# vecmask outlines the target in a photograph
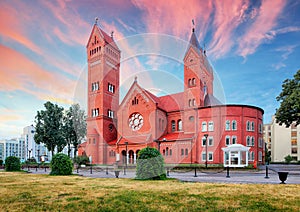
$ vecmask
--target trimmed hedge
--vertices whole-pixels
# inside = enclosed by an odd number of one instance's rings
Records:
[[[148,179],[157,180],[161,180],[166,179],[166,174],[164,164],[164,159],[158,150],[154,148],[148,147],[147,147],[138,152],[137,165],[136,178],[145,180]]]
[[[19,171],[21,170],[21,166],[20,159],[18,157],[12,156],[10,156],[6,158],[5,161],[5,170],[8,171]]]
[[[51,170],[50,175],[70,175],[72,174],[73,166],[71,159],[66,155],[61,153],[57,153],[59,154],[54,155],[52,159],[50,164]]]

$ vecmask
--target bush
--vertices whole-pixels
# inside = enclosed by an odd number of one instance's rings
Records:
[[[293,159],[291,155],[288,155],[284,158],[286,163],[289,164],[290,164]]]
[[[8,171],[20,171],[21,167],[20,159],[14,156],[10,156],[6,158],[5,161],[5,170]]]
[[[88,157],[85,155],[81,156],[78,156],[74,158],[74,163],[75,163],[79,165],[83,165],[84,164],[85,165],[89,163],[90,162]]]
[[[137,161],[137,172],[136,170],[137,179],[146,179],[161,180],[166,179],[166,176],[164,164],[164,159],[158,150],[154,148],[147,147],[139,151]]]
[[[3,164],[3,160],[1,158],[0,160],[0,166],[4,165]]]
[[[73,165],[71,159],[66,155],[61,153],[57,153],[59,154],[54,155],[52,159],[50,164],[51,170],[50,175],[71,175],[72,173]]]

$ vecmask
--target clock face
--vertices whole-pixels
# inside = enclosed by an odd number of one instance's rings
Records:
[[[133,113],[129,118],[129,126],[133,131],[137,131],[138,130],[143,126],[143,121],[144,123],[142,115],[138,113]]]

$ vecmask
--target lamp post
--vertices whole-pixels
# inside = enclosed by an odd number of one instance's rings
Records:
[[[206,157],[205,166],[207,170],[207,166],[208,154],[207,150],[208,148],[207,140],[208,134],[204,134],[205,139],[206,153]]]
[[[39,163],[40,160],[39,155],[40,149],[37,150],[38,154],[38,158],[37,162]]]
[[[125,142],[126,147],[125,152],[126,150],[126,156],[125,165],[127,169],[127,162],[128,154],[127,156],[128,152],[128,142]]]
[[[29,151],[29,156],[28,160],[30,161],[30,156],[32,149],[27,151]]]

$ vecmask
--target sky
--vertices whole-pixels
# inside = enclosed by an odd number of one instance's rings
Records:
[[[181,0],[164,1],[156,0],[106,0],[40,0],[0,0],[0,139],[20,137],[24,127],[33,124],[38,110],[43,110],[45,101],[50,101],[67,109],[73,103],[80,103],[82,108],[86,108],[86,86],[87,68],[86,45],[97,16],[97,25],[109,34],[113,31],[113,37],[121,51],[121,101],[136,75],[140,85],[157,95],[181,92],[183,88],[183,59],[193,26],[201,46],[205,49],[215,74],[214,94],[226,104],[246,104],[261,107],[264,111],[264,123],[269,123],[279,104],[276,99],[280,92],[282,83],[285,79],[290,78],[300,69],[300,0],[239,1]]]

